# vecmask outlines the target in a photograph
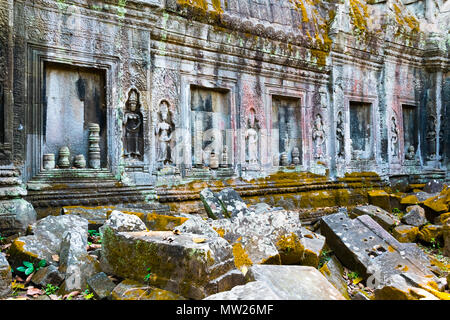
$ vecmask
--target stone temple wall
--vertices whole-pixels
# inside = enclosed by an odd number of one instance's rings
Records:
[[[78,0],[7,0],[0,5],[0,47],[0,115],[2,122],[0,138],[0,164],[17,168],[28,192],[27,197],[39,211],[51,210],[64,205],[98,205],[112,203],[157,203],[169,202],[176,211],[179,203],[198,200],[198,188],[206,184],[235,186],[248,200],[258,196],[275,203],[286,200],[284,195],[325,190],[318,198],[330,197],[345,202],[357,193],[356,201],[364,201],[365,196],[354,191],[367,187],[418,183],[427,178],[448,179],[450,150],[449,114],[448,8],[438,0],[434,7],[424,5],[425,1],[374,1],[238,0],[117,0],[98,1]],[[61,161],[60,147],[69,147],[69,165]],[[310,204],[301,197],[289,201],[295,208]],[[56,168],[47,160],[54,153]],[[98,134],[90,123],[99,124]]]

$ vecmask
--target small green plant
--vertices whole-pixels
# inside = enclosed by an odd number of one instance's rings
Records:
[[[431,247],[434,249],[440,250],[441,248],[440,242],[436,239],[435,238],[431,238]]]
[[[88,243],[89,245],[93,243],[101,244],[101,236],[99,232],[95,230],[88,230]]]
[[[147,270],[147,273],[145,277],[144,276],[144,281],[149,282],[150,279],[152,275],[151,271],[151,267],[149,267],[145,270]]]
[[[319,269],[331,259],[331,255],[332,251],[330,250],[325,249],[323,250],[322,251],[319,259],[319,263],[318,267]]]
[[[89,300],[93,298],[94,296],[94,294],[90,292],[89,288],[87,286],[86,289],[83,293],[84,298],[87,300]]]
[[[22,272],[26,274],[27,276],[36,271],[46,266],[46,260],[40,260],[37,265],[38,266],[34,266],[34,264],[30,262],[26,261],[23,262],[23,266],[18,267],[16,270]]]
[[[401,212],[401,210],[397,208],[393,208],[392,211],[393,214],[400,214]]]
[[[1,243],[7,238],[4,237],[0,234],[0,243]]]
[[[46,295],[48,295],[55,294],[56,292],[59,288],[58,286],[54,286],[51,284],[47,284],[44,290]]]
[[[355,271],[350,272],[348,274],[348,278],[352,280],[358,279],[361,276]]]

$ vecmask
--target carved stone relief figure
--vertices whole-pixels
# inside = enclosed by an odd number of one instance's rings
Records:
[[[426,133],[426,138],[428,145],[428,153],[427,160],[434,160],[436,157],[436,121],[437,121],[435,117],[431,115],[430,117],[429,115],[427,134]]]
[[[391,119],[391,129],[390,127],[391,132],[390,143],[391,155],[394,157],[398,157],[398,140],[399,134],[397,125],[396,120],[397,119],[393,116]]]
[[[248,160],[249,164],[253,164],[253,165],[258,163],[258,134],[259,136],[257,120],[254,109],[250,109],[250,112],[248,122],[248,127],[245,135],[247,142]]]
[[[164,165],[169,165],[173,163],[172,157],[172,153],[170,145],[175,127],[174,123],[170,114],[169,108],[169,104],[166,100],[162,100],[160,104],[158,114],[158,122],[155,129],[155,133],[157,137],[158,145],[158,153],[157,160],[160,164]]]
[[[143,153],[143,118],[140,110],[139,95],[136,89],[130,90],[128,99],[126,103],[126,109],[124,117],[124,154],[126,158],[133,158],[141,160]]]
[[[415,160],[415,150],[414,146],[410,145],[408,148],[408,152],[406,153],[405,158],[407,160]]]
[[[323,122],[321,114],[317,114],[315,119],[314,122],[313,134],[313,138],[315,149],[315,158],[318,159],[322,159],[324,155],[323,154],[323,145],[325,141],[325,132],[323,128]]]
[[[337,154],[338,158],[343,158],[345,154],[345,147],[344,124],[343,115],[341,111],[339,111],[337,116],[336,131],[336,146]]]

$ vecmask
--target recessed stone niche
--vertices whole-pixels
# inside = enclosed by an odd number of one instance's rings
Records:
[[[295,98],[277,96],[273,96],[272,101],[272,154],[274,158],[274,165],[282,165],[301,164],[302,137],[301,136],[301,115],[300,100]]]
[[[370,103],[356,102],[351,101],[349,106],[350,116],[350,135],[352,151],[352,160],[370,160],[373,156],[373,142],[371,129],[372,127],[372,106]]]
[[[410,105],[402,105],[403,120],[404,142],[404,152],[408,160],[412,160],[415,158],[409,159],[409,157],[412,157],[412,154],[417,151],[418,145],[418,120],[417,107]],[[410,148],[413,147],[414,149]]]
[[[228,162],[232,160],[231,153],[232,138],[231,131],[231,121],[230,108],[227,90],[213,89],[191,86],[191,104],[190,108],[191,112],[192,165],[199,168],[211,166],[211,154],[214,153],[213,160],[217,158],[223,159],[224,146],[227,146],[226,150]]]
[[[45,68],[44,89],[45,95],[44,99],[43,154],[54,154],[57,162],[60,148],[67,146],[70,152],[69,160],[72,168],[75,155],[83,155],[88,161],[89,133],[89,123],[95,123],[100,126],[99,139],[101,167],[107,167],[106,120],[105,75],[103,71],[92,68],[84,68],[52,63],[46,63]]]

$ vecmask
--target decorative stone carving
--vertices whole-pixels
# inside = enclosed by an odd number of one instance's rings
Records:
[[[436,130],[437,120],[435,116],[431,115],[428,119],[428,127],[427,131],[426,138],[428,145],[428,151],[427,160],[435,160],[436,158]]]
[[[313,135],[313,139],[315,150],[315,156],[313,156],[317,159],[321,159],[324,157],[323,152],[323,145],[325,141],[325,132],[323,128],[323,122],[321,114],[317,114],[315,119],[314,122]]]
[[[258,165],[258,152],[259,128],[256,117],[254,108],[250,110],[248,121],[248,127],[245,134],[245,137],[247,141],[248,161],[250,165]]]
[[[129,93],[128,99],[126,103],[126,110],[123,123],[124,125],[124,154],[126,158],[132,158],[142,160],[143,152],[143,118],[140,109],[139,94],[136,89],[131,89]]]
[[[43,169],[46,170],[50,170],[55,168],[55,154],[51,153],[53,154],[44,154],[43,157]]]
[[[405,158],[407,160],[415,160],[415,150],[414,146],[410,145],[408,148],[408,152],[406,153]]]
[[[221,159],[220,167],[225,168],[229,167],[228,149],[228,148],[225,144],[223,147]]]
[[[172,139],[173,131],[175,130],[175,126],[170,113],[169,104],[166,100],[162,100],[159,106],[158,117],[158,122],[155,129],[155,133],[157,137],[158,147],[158,153],[157,160],[161,167],[173,164],[172,153],[170,144]]]
[[[98,124],[94,123],[90,123],[88,124],[89,132],[89,139],[88,137],[89,142],[88,153],[89,163],[89,167],[94,169],[98,169],[101,167],[100,148],[99,144],[100,136],[99,137],[100,128]]]
[[[66,146],[62,147],[61,147],[59,151],[59,157],[58,164],[59,168],[65,169],[70,167],[70,159],[69,161],[70,153],[69,148]]]
[[[80,155],[75,156],[74,161],[74,166],[77,168],[85,168],[86,166],[86,161],[84,155],[80,154]]]
[[[217,169],[219,166],[219,159],[217,155],[213,149],[210,154],[209,165],[211,169]]]
[[[343,115],[341,111],[339,111],[337,115],[336,132],[336,149],[338,158],[343,158],[345,154],[345,145],[344,122]]]
[[[294,147],[292,153],[292,164],[295,165],[299,165],[300,163],[300,152],[298,148],[299,147]]]
[[[203,134],[202,129],[201,131],[203,121],[202,117],[200,113],[196,113],[194,121],[195,125],[194,138],[194,163],[195,167],[199,168],[203,167]]]
[[[398,140],[399,134],[397,125],[396,120],[397,119],[393,116],[391,119],[391,129],[390,127],[391,132],[390,143],[391,155],[394,157],[398,157]]]
[[[287,166],[289,165],[288,156],[286,152],[282,152],[280,158],[280,165],[283,166]]]

